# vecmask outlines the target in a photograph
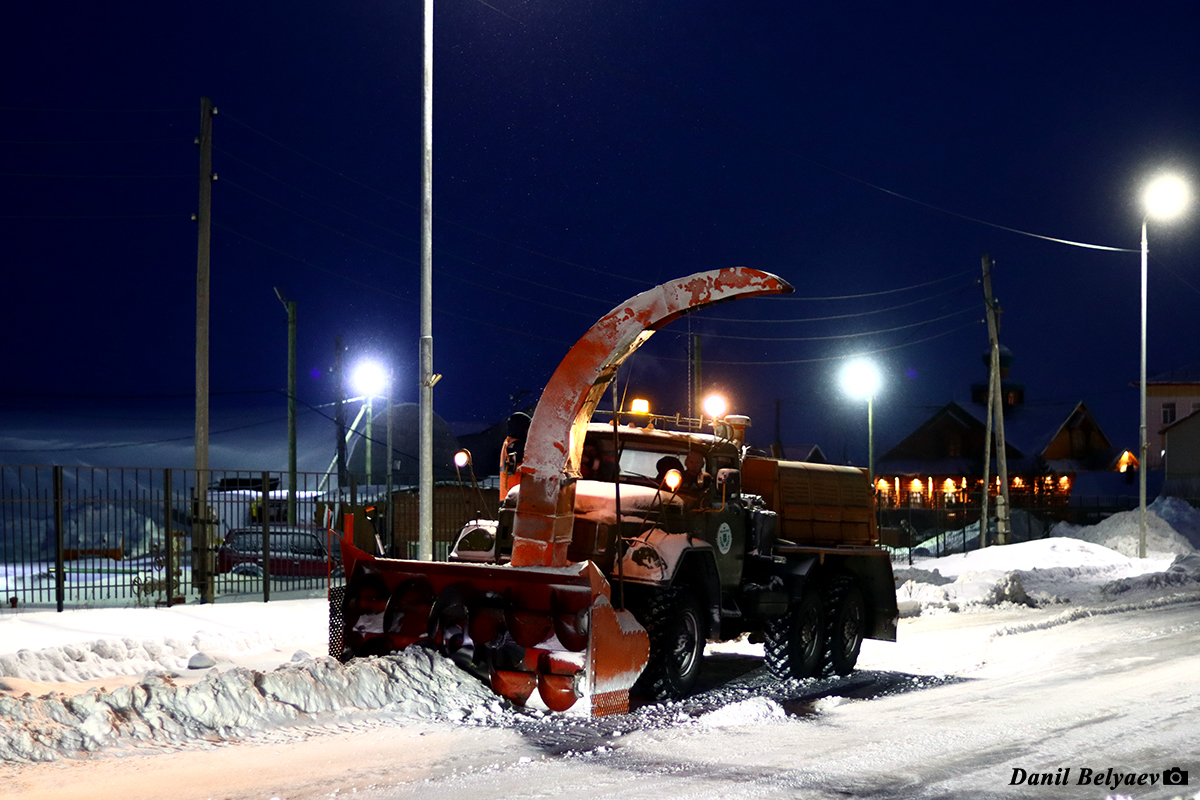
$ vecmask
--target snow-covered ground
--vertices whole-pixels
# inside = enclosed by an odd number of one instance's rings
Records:
[[[1150,558],[1136,559],[1137,512],[1121,514],[1091,528],[1054,529],[1060,536],[916,562],[896,571],[903,616],[898,643],[865,642],[857,673],[842,679],[775,684],[763,675],[760,647],[743,641],[710,645],[702,692],[683,703],[643,707],[624,717],[585,722],[514,709],[446,660],[422,650],[342,665],[326,657],[326,605],[322,599],[148,609],[101,609],[66,612],[0,611],[0,760],[0,785],[26,786],[32,799],[49,778],[34,762],[60,760],[61,765],[109,763],[105,755],[198,754],[240,740],[248,753],[285,744],[294,759],[315,741],[329,751],[337,747],[325,733],[401,744],[391,758],[399,776],[420,761],[419,778],[392,779],[387,796],[517,795],[522,771],[582,797],[607,797],[586,775],[586,759],[623,758],[657,765],[716,737],[765,765],[778,742],[795,740],[805,751],[775,787],[756,784],[759,796],[982,797],[987,796],[1194,797],[1167,787],[1081,790],[1007,785],[1013,762],[998,740],[1045,737],[1034,753],[1088,753],[1073,724],[1098,732],[1121,722],[1092,723],[1086,709],[1109,701],[1076,690],[1036,695],[1037,710],[1005,705],[1004,697],[1090,675],[1135,695],[1146,689],[1120,684],[1123,669],[1146,669],[1156,646],[1170,659],[1186,658],[1200,641],[1200,555],[1193,550],[1196,512],[1166,505],[1151,514]],[[1188,670],[1159,668],[1152,707],[1124,706],[1132,737],[1167,726],[1141,749],[1122,746],[1093,754],[1109,766],[1118,755],[1129,769],[1191,768],[1200,784],[1196,745],[1200,722],[1185,698],[1200,694],[1200,681]],[[946,776],[930,763],[964,757],[962,748],[972,748],[981,777]],[[267,789],[265,773],[225,796],[268,797],[288,786],[286,773]],[[832,742],[855,751],[855,735],[890,739],[887,748],[867,748],[847,762]],[[449,763],[469,765],[470,775],[441,785]],[[425,734],[455,741],[438,761]],[[654,779],[664,792],[677,789],[669,769]],[[892,792],[876,782],[893,773],[904,791]],[[978,725],[959,730],[964,718],[987,707]],[[997,724],[1007,730],[993,742],[986,729]],[[352,753],[343,769],[359,769],[363,762]],[[159,796],[148,788],[122,797]],[[304,796],[332,796],[336,780],[323,791]],[[1183,748],[1150,755],[1156,745]]]

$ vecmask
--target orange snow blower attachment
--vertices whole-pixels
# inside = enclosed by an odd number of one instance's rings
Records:
[[[495,692],[522,706],[535,696],[548,709],[561,712],[576,707],[597,716],[628,711],[629,690],[644,667],[649,647],[646,633],[627,612],[613,609],[608,582],[592,562],[575,563],[561,569],[515,568],[499,566],[378,559],[348,544],[342,545],[349,576],[343,609],[342,657],[395,652],[414,645],[435,648],[487,682]]]
[[[553,711],[571,710],[597,716],[629,710],[629,692],[649,661],[649,634],[629,611],[614,606],[609,582],[594,562],[571,562],[566,558],[574,527],[575,483],[579,476],[585,429],[605,390],[624,361],[659,328],[695,310],[735,298],[792,291],[791,286],[774,275],[747,268],[730,268],[695,274],[645,291],[608,312],[571,348],[547,384],[530,423],[522,461],[515,474],[504,476],[519,486],[514,513],[510,565],[427,562],[376,558],[343,540],[343,563],[348,581],[340,605],[331,604],[331,649],[338,658],[388,653],[412,646],[434,647],[490,683],[493,690],[520,705],[537,701]]]

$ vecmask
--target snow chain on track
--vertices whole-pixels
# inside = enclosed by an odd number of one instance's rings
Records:
[[[787,680],[793,677],[792,664],[792,626],[791,612],[770,619],[766,627],[764,646],[766,664],[771,675],[780,680]]]
[[[838,613],[848,593],[855,588],[853,578],[843,574],[833,579],[824,592],[825,634],[825,650],[822,664],[819,674],[824,677],[839,674],[834,665],[834,650],[841,645],[841,637],[836,629],[840,622]],[[860,646],[863,631],[859,630]],[[852,669],[840,674],[849,674]],[[862,600],[860,591],[860,606]]]

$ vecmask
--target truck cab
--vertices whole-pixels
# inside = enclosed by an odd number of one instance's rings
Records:
[[[737,416],[735,425],[715,423],[711,434],[698,431],[698,421],[686,420],[679,430],[665,427],[673,418],[649,417],[642,425],[589,423],[574,479],[574,518],[568,557],[573,561],[593,561],[606,576],[620,599],[651,634],[651,659],[642,688],[659,699],[683,696],[694,683],[706,639],[724,640],[746,633],[767,641],[768,661],[780,677],[808,677],[823,671],[848,672],[853,668],[863,636],[895,640],[896,609],[890,559],[877,545],[872,498],[865,472],[856,468],[782,461],[755,454],[740,439],[748,420]],[[451,554],[451,560],[505,563],[511,553],[513,517],[520,491],[516,485],[505,496],[496,521],[474,520],[464,528]]]

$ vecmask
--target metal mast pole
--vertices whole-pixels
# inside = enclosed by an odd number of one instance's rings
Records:
[[[1146,371],[1147,357],[1147,273],[1148,250],[1146,219],[1144,217],[1141,230],[1141,301],[1140,316],[1141,326],[1139,394],[1140,408],[1139,521],[1139,558],[1146,558],[1146,471],[1148,466],[1147,417],[1146,411],[1147,401]]]
[[[418,558],[423,561],[433,561],[433,432],[432,404],[433,387],[437,380],[433,372],[432,301],[432,126],[433,106],[432,102],[433,62],[433,0],[424,0],[424,38],[422,160],[421,274],[420,301],[419,378],[419,473]]]

